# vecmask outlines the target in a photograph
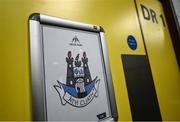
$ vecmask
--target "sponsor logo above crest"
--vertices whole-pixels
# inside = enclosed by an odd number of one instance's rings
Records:
[[[71,42],[70,44],[69,42],[69,45],[74,46],[83,46],[80,42],[78,38],[76,37],[78,36],[74,36]]]

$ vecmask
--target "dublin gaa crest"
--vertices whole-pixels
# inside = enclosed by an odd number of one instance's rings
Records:
[[[57,83],[54,87],[58,94],[60,98],[62,105],[66,105],[66,103],[67,103],[75,107],[83,107],[87,105],[96,97],[98,97],[98,92],[100,81],[100,80],[97,75],[96,77],[92,79],[88,64],[88,59],[86,55],[86,52],[83,52],[81,60],[79,60],[80,58],[80,54],[77,54],[75,58],[75,60],[72,56],[72,55],[71,51],[68,51],[66,59],[67,67],[67,73],[66,80],[66,84],[63,84],[62,81],[58,81],[57,79]]]

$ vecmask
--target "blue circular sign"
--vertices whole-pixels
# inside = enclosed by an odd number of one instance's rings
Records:
[[[131,35],[129,35],[127,39],[128,43],[128,45],[132,50],[136,50],[137,46],[137,43],[135,37]]]

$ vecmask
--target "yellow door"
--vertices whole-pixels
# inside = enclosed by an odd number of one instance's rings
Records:
[[[149,60],[151,67],[152,72],[156,91],[160,108],[161,114],[163,120],[180,120],[180,115],[179,117],[180,109],[180,75],[178,65],[176,60],[175,53],[173,48],[171,39],[163,10],[161,2],[158,0],[136,0],[138,11],[138,12],[140,19],[140,23],[142,27],[142,34],[143,34]]]

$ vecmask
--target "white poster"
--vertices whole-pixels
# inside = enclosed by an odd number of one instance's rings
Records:
[[[43,36],[43,42],[45,73],[46,104],[47,112],[47,120],[54,121],[52,120],[71,121],[94,121],[111,117],[109,102],[109,100],[106,83],[106,79],[104,70],[104,66],[101,51],[101,47],[99,34],[94,32],[90,32],[64,28],[44,25],[42,26]]]

